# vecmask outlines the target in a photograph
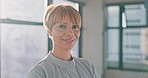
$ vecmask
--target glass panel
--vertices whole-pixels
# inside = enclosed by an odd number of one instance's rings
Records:
[[[125,28],[127,27],[126,15],[124,11],[122,14],[122,27]]]
[[[124,29],[123,36],[123,58],[124,68],[137,69],[143,69],[144,67],[144,70],[148,70],[148,28],[142,29],[137,28],[139,29]]]
[[[114,67],[118,67],[119,55],[119,31],[116,29],[112,29],[108,30],[108,39],[107,43],[108,41],[107,50],[108,54],[107,55],[108,66]]]
[[[29,69],[39,62],[39,61],[45,57],[48,51],[48,41],[47,37],[48,37],[45,30],[42,26],[24,25],[6,24],[1,24],[1,67],[2,71],[1,72],[1,78],[26,78],[27,72],[28,74]]]
[[[44,0],[27,0],[29,1],[23,0],[2,0],[0,1],[4,3],[1,4],[1,18],[8,18],[12,19],[19,20],[31,21],[42,22],[44,9]]]
[[[109,6],[107,9],[108,17],[108,21],[107,19],[108,23],[107,21],[108,27],[119,27],[119,6]]]
[[[141,25],[139,26],[143,25],[146,25],[147,19],[146,20],[147,16],[146,13],[146,9],[145,9],[143,4],[137,4],[135,5],[127,5],[125,6],[125,10],[127,17],[127,25],[130,26],[136,26]]]

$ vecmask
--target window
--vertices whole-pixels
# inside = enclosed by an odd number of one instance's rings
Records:
[[[42,25],[42,20],[44,9],[44,0],[32,0],[28,1],[24,0],[9,0],[11,1],[5,0],[1,0],[1,6],[0,10],[1,14],[0,20],[1,36],[1,78],[26,78],[27,75],[29,70],[32,66],[36,64],[42,59],[45,57],[48,51],[48,37],[46,32]]]
[[[148,17],[146,9],[145,9],[143,4],[130,4],[126,5],[115,5],[107,6],[107,24],[106,31],[107,29],[106,42],[106,50],[105,50],[107,53],[107,67],[110,68],[115,68],[131,70],[146,71],[148,71]]]
[[[6,0],[2,0],[0,1],[4,3],[1,3],[0,12],[0,19],[1,39],[1,77],[4,78],[26,78],[27,75],[31,67],[32,67],[43,59],[51,48],[51,44],[46,31],[45,30],[42,23],[43,17],[44,9],[47,5],[48,0],[32,0],[28,1],[24,0],[14,0],[10,1]],[[74,52],[72,53],[73,55],[78,57],[79,55],[79,41],[73,49]],[[77,4],[79,3],[69,2],[70,3],[76,8],[78,9],[79,5]],[[55,0],[57,1],[59,0]]]

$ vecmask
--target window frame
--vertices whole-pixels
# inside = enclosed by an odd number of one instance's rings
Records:
[[[105,21],[104,24],[104,34],[103,36],[104,40],[103,44],[104,42],[103,46],[104,46],[103,50],[104,52],[104,56],[105,62],[103,63],[107,66],[103,68],[111,69],[124,70],[133,71],[144,72],[148,72],[148,70],[144,70],[140,69],[142,70],[137,69],[133,69],[125,68],[123,66],[124,62],[123,61],[123,32],[124,28],[122,26],[122,14],[124,11],[124,6],[129,5],[130,5],[134,4],[132,5],[137,4],[145,4],[142,2],[137,2],[135,3],[116,3],[112,4],[114,3],[110,4],[105,4],[104,13],[105,13],[104,16],[105,19],[103,20]],[[108,30],[112,30],[110,29],[115,29],[119,30],[119,43],[118,41],[119,45],[118,43],[119,47],[119,53],[118,51],[119,55],[119,59],[118,57],[119,61],[117,61],[118,65],[117,67],[111,67],[107,65],[107,49],[108,49],[107,47],[108,41],[107,42],[108,37],[108,33],[107,35]],[[108,27],[107,23],[108,23],[107,17],[108,19],[107,12],[107,7],[108,7],[110,6],[119,6],[119,27]],[[141,25],[137,26],[128,26],[126,27],[127,29],[130,28],[128,29],[133,28],[141,28],[139,29],[144,28],[148,28],[148,21],[146,21],[146,25],[142,26]],[[147,15],[146,20],[148,20],[148,12],[147,10]]]
[[[37,22],[37,21],[22,20],[22,19],[19,19],[19,20],[18,19],[13,19],[13,18],[3,18],[1,17],[1,11],[0,11],[0,31],[1,31],[1,24],[9,24],[9,25],[20,25],[21,26],[21,25],[26,25],[26,27],[32,25],[32,26],[43,26],[43,22]],[[1,66],[1,60],[0,60],[0,66]],[[0,55],[2,52],[0,51]],[[47,47],[50,45],[47,45]],[[3,76],[0,74],[0,76]],[[0,7],[1,9],[2,7]],[[1,37],[1,34],[0,34]],[[1,74],[1,71],[0,71]],[[46,0],[47,1],[47,0]],[[0,4],[1,4],[1,3]],[[19,26],[18,26],[19,27]],[[48,36],[47,37],[48,37]],[[1,43],[1,42],[0,42]],[[48,43],[49,43],[49,42]],[[0,45],[1,46],[1,45]],[[1,58],[0,58],[1,59]],[[0,68],[1,69],[1,68]]]

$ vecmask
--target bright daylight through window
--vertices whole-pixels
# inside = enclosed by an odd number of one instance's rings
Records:
[[[47,33],[44,28],[42,24],[43,19],[43,15],[45,7],[47,6],[47,2],[45,2],[49,0],[28,0],[30,1],[22,0],[2,0],[0,1],[4,3],[1,3],[0,12],[0,18],[1,38],[1,77],[4,78],[26,78],[27,75],[30,69],[47,55],[48,51],[51,46],[49,43],[49,39]],[[77,43],[75,46],[72,50],[72,54],[77,57],[79,56],[79,42],[77,42]],[[79,5],[78,3],[77,3],[66,1],[69,3],[74,6],[78,11]],[[61,2],[62,0],[53,0],[53,3]]]
[[[42,20],[44,9],[44,0],[32,0],[28,1],[24,0],[1,0],[1,2],[3,2],[0,9],[1,11],[0,19],[1,21],[0,25],[1,31],[1,74],[1,78],[26,78],[26,76],[30,68],[41,60],[47,54],[48,46],[48,37],[42,25]]]
[[[129,5],[119,6],[121,5],[108,6],[107,9],[107,20],[107,42],[107,62],[108,68],[118,68],[132,70],[144,71],[148,71],[148,17],[146,9],[145,9],[143,4],[127,4]]]

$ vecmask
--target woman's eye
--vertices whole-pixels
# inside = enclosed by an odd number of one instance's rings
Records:
[[[72,28],[75,29],[79,29],[78,25],[73,25]]]
[[[66,25],[61,25],[58,27],[65,29],[66,27]]]

